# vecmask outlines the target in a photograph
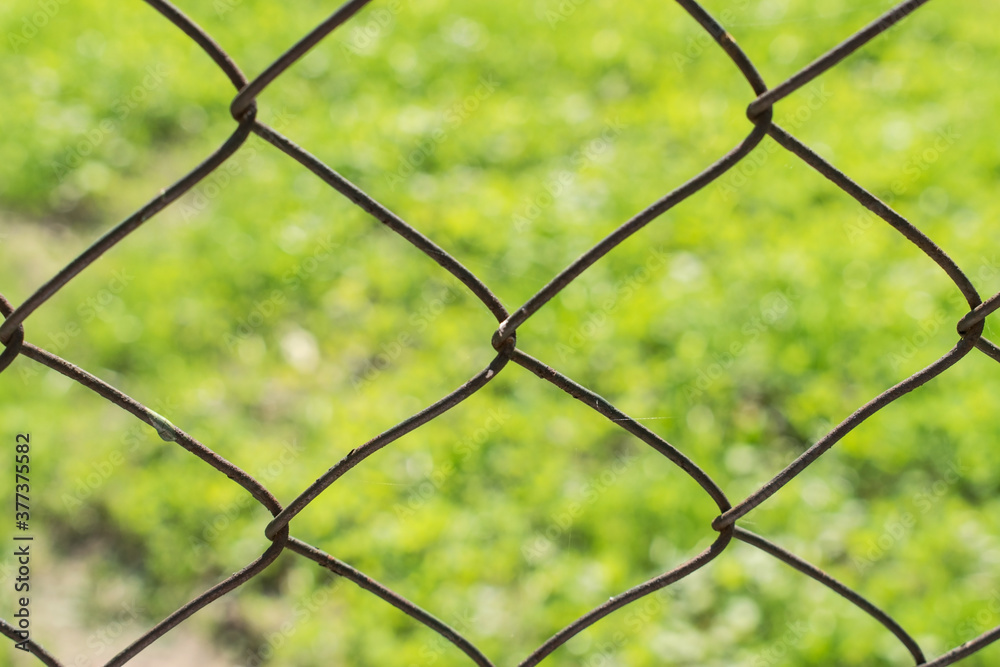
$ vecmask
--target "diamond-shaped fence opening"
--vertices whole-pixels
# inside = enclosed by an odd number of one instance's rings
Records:
[[[701,171],[628,220],[555,275],[521,306],[509,311],[489,286],[447,250],[284,134],[281,117],[270,126],[258,121],[258,96],[335,30],[347,27],[370,0],[348,1],[252,80],[247,78],[233,59],[199,26],[166,0],[146,1],[204,51],[231,81],[236,92],[231,105],[233,134],[197,168],[164,190],[108,232],[16,307],[2,298],[0,370],[7,369],[19,355],[70,378],[153,427],[163,440],[187,450],[240,486],[273,516],[261,539],[261,555],[167,616],[106,663],[124,665],[189,617],[267,571],[283,553],[298,555],[371,593],[440,635],[479,666],[495,664],[467,638],[472,627],[451,627],[418,605],[342,561],[295,536],[295,517],[365,459],[463,403],[516,364],[528,372],[521,375],[549,383],[604,418],[634,446],[649,447],[674,474],[686,474],[702,489],[704,505],[717,517],[704,527],[707,544],[700,553],[614,596],[568,624],[522,659],[521,666],[535,665],[601,619],[625,607],[646,618],[662,612],[664,598],[653,595],[694,574],[720,557],[737,540],[784,564],[850,602],[883,626],[920,665],[949,665],[981,650],[1000,636],[1000,627],[989,629],[969,625],[980,633],[936,658],[928,661],[915,638],[878,606],[809,562],[739,525],[752,509],[762,506],[858,426],[889,405],[952,367],[975,350],[1000,362],[1000,348],[983,336],[986,317],[1000,306],[1000,293],[983,301],[968,274],[914,224],[837,168],[795,134],[805,115],[820,113],[822,89],[809,87],[825,73],[928,1],[912,0],[899,4],[781,83],[769,87],[732,35],[695,0],[676,0],[704,31],[703,38],[687,45],[700,53],[714,42],[748,83],[746,136]],[[253,133],[295,162],[436,263],[448,282],[425,302],[435,317],[462,289],[465,305],[480,303],[497,322],[491,341],[495,355],[461,385],[387,430],[358,445],[310,484],[301,483],[297,496],[281,504],[269,489],[277,477],[295,469],[291,453],[253,476],[102,379],[31,342],[29,316],[116,244],[190,193],[210,198],[219,178],[240,179],[237,151]],[[799,160],[855,200],[862,211],[858,231],[880,224],[898,232],[956,285],[969,311],[956,324],[960,340],[942,357],[868,401],[840,423],[829,427],[801,454],[752,493],[735,502],[681,444],[668,443],[640,418],[633,418],[594,391],[557,370],[558,363],[535,358],[521,346],[518,330],[616,247],[675,206],[712,185],[725,195],[761,169],[767,136],[779,145],[783,156]],[[378,383],[382,369],[410,343],[393,339],[355,364],[354,382]],[[751,334],[779,321],[798,295],[780,290],[758,295],[760,313],[751,313]],[[21,630],[25,626],[17,616],[3,621],[0,629],[13,643],[50,665],[66,664]],[[316,344],[307,331],[291,328],[281,342],[291,363],[308,364]],[[544,558],[546,546],[567,532],[557,521],[524,538],[528,560]],[[688,377],[688,391],[706,392],[717,374],[712,362]],[[229,522],[228,513],[209,519],[198,539],[205,548]],[[671,269],[683,280],[697,280],[703,275],[693,259],[681,257]],[[478,446],[503,424],[485,422],[459,437]],[[257,303],[241,326],[251,330],[274,304]],[[316,271],[316,261],[295,266],[288,274],[300,282]],[[530,197],[514,224],[537,224]],[[806,91],[797,109],[783,110],[780,102],[797,91]],[[736,447],[726,458],[732,468],[748,467]],[[594,321],[582,323],[574,336],[590,336]],[[332,240],[309,260],[339,246]],[[429,481],[432,496],[446,481]],[[640,266],[630,280],[647,281]],[[466,25],[451,27],[459,41]],[[550,187],[571,187],[557,178]],[[614,321],[613,306],[602,316]],[[572,335],[559,344],[574,345]],[[613,79],[602,84],[613,91]]]

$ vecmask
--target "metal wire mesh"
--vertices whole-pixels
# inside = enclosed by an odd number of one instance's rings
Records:
[[[524,667],[535,665],[588,626],[632,602],[683,579],[721,555],[735,538],[755,547],[830,588],[878,621],[902,643],[918,665],[949,665],[971,655],[1000,637],[1000,626],[927,662],[917,642],[891,617],[856,592],[794,554],[737,525],[738,520],[772,496],[861,423],[892,402],[947,370],[975,348],[1000,362],[1000,348],[982,336],[985,318],[1000,306],[1000,293],[983,301],[966,275],[943,250],[911,223],[773,121],[773,105],[822,74],[928,1],[912,0],[901,3],[777,86],[769,88],[732,36],[695,0],[676,0],[699,23],[745,77],[755,96],[746,110],[752,129],[737,146],[685,183],[634,216],[568,266],[515,311],[509,312],[486,284],[449,253],[314,156],[271,127],[257,121],[256,97],[298,60],[371,1],[349,0],[251,81],[207,33],[166,0],[146,0],[158,12],[197,43],[229,78],[237,92],[230,109],[237,126],[228,140],[195,169],[169,187],[98,240],[16,308],[0,295],[0,310],[6,318],[0,329],[0,373],[20,354],[69,377],[134,415],[244,488],[274,516],[265,530],[266,548],[260,557],[167,616],[106,664],[123,665],[191,615],[260,574],[287,549],[351,581],[440,634],[482,667],[495,664],[467,638],[423,609],[340,560],[290,535],[292,519],[352,468],[383,447],[432,420],[479,391],[512,361],[565,391],[669,459],[700,485],[720,512],[710,527],[719,534],[709,548],[679,566],[607,600],[553,635],[519,663]],[[253,132],[282,151],[456,277],[495,316],[498,325],[491,341],[497,355],[486,367],[453,392],[353,450],[284,507],[262,483],[140,403],[70,362],[25,341],[24,320],[97,258],[224,165]],[[595,393],[518,348],[516,330],[604,255],[675,205],[699,191],[750,155],[768,135],[910,240],[948,275],[968,302],[970,311],[956,324],[960,340],[945,356],[865,403],[751,495],[732,505],[719,485],[681,451]],[[60,661],[32,639],[29,650],[45,665],[59,665]],[[19,642],[15,627],[0,619],[0,632]]]

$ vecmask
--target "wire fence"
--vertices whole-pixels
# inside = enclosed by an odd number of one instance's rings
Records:
[[[769,88],[734,38],[695,0],[676,0],[694,18],[741,72],[755,95],[746,112],[752,128],[738,145],[691,179],[637,214],[574,261],[516,310],[509,312],[486,284],[448,252],[286,136],[257,120],[256,98],[301,57],[368,4],[371,0],[350,0],[250,81],[215,40],[170,3],[162,0],[146,1],[200,46],[229,78],[237,92],[230,109],[237,126],[228,140],[197,167],[100,238],[16,308],[0,295],[0,310],[6,318],[0,329],[0,373],[20,354],[73,379],[155,428],[162,438],[189,451],[248,491],[274,517],[266,528],[263,555],[164,618],[106,664],[122,666],[191,615],[262,573],[284,550],[290,550],[351,581],[435,631],[482,667],[495,665],[470,640],[428,612],[340,560],[290,535],[292,519],[352,468],[383,447],[432,420],[479,391],[512,361],[556,386],[653,448],[693,478],[717,506],[719,514],[710,527],[719,534],[707,549],[677,567],[609,599],[554,634],[519,663],[523,667],[535,665],[586,628],[615,611],[694,573],[723,553],[734,538],[755,547],[828,587],[875,619],[899,640],[918,665],[940,666],[955,663],[1000,638],[998,626],[928,662],[917,642],[890,616],[849,587],[785,549],[737,525],[739,519],[762,504],[860,424],[886,406],[945,371],[976,348],[1000,362],[1000,348],[982,336],[985,318],[1000,306],[1000,293],[983,302],[969,278],[943,250],[911,223],[773,121],[773,105],[815,79],[928,1],[912,0],[901,3],[780,84]],[[285,507],[262,483],[121,391],[56,355],[26,342],[23,324],[26,318],[105,252],[225,164],[253,133],[282,151],[455,276],[496,318],[498,325],[491,341],[497,355],[481,372],[433,404],[349,452]],[[949,276],[969,304],[969,312],[957,323],[958,343],[940,359],[870,400],[808,448],[799,457],[748,497],[733,505],[717,483],[681,451],[592,391],[517,348],[517,329],[608,252],[675,205],[703,189],[753,152],[768,135],[911,241]],[[27,647],[44,665],[61,665],[60,661],[31,638]],[[15,625],[0,619],[0,631],[15,642],[23,641]]]

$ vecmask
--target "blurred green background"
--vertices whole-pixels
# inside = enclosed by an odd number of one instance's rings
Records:
[[[259,100],[259,114],[448,250],[488,284],[511,310],[624,220],[713,162],[748,133],[749,85],[689,15],[674,3],[555,0],[471,3],[448,0],[375,1],[269,87]],[[453,277],[281,153],[254,137],[222,169],[101,258],[25,321],[26,338],[109,381],[263,481],[284,504],[347,452],[456,388],[490,362],[495,319]],[[619,246],[519,329],[518,346],[604,396],[685,452],[738,502],[864,402],[949,351],[966,306],[945,274],[910,243],[767,138],[747,161]],[[499,665],[514,665],[566,623],[623,590],[674,567],[710,544],[716,507],[694,482],[650,448],[513,363],[481,392],[373,456],[334,485],[292,522],[293,534],[364,571],[457,628]],[[16,305],[106,230],[191,169],[230,135],[232,85],[192,41],[142,2],[12,0],[1,4],[0,292]],[[267,516],[240,488],[123,411],[23,357],[0,380],[0,417],[6,441],[27,430],[33,437],[34,637],[71,665],[102,664],[164,616],[262,553]],[[888,611],[934,656],[1000,624],[1000,508],[996,459],[1000,379],[996,364],[975,351],[938,379],[878,413],[741,523],[820,566]],[[930,4],[774,109],[777,121],[923,229],[964,268],[984,298],[1000,290],[996,126],[999,5],[982,2]],[[835,594],[746,544],[735,543],[707,569],[594,625],[544,662],[554,666],[903,665],[913,661],[887,630]],[[131,664],[441,666],[471,664],[460,652],[382,601],[287,553],[268,572],[194,616]],[[890,6],[857,0],[705,1],[774,86]],[[217,0],[179,3],[252,77],[333,10],[336,3]],[[961,664],[995,665],[1000,647],[992,646]],[[0,665],[35,664],[14,650],[3,650]],[[3,560],[4,600],[12,600],[9,557]]]

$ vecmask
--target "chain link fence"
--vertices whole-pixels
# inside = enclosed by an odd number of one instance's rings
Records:
[[[653,448],[694,479],[719,511],[709,528],[718,534],[709,548],[673,569],[613,597],[567,625],[522,660],[521,667],[534,666],[586,628],[615,611],[692,574],[722,554],[734,539],[749,544],[831,589],[875,619],[903,645],[918,665],[944,666],[961,660],[1000,638],[999,626],[929,661],[906,629],[869,600],[798,556],[738,525],[740,519],[774,495],[862,422],[907,393],[935,378],[975,349],[1000,362],[1000,348],[983,337],[984,319],[1000,306],[1000,293],[983,301],[963,270],[938,246],[910,222],[772,120],[774,106],[923,5],[928,0],[911,0],[901,3],[780,84],[769,87],[732,36],[695,0],[676,0],[697,21],[742,74],[755,96],[746,108],[750,131],[738,145],[691,179],[637,214],[578,258],[517,309],[510,313],[488,286],[447,251],[283,134],[257,120],[256,97],[309,51],[368,4],[370,0],[350,0],[250,81],[212,37],[165,0],[146,1],[198,45],[230,79],[237,93],[230,107],[236,126],[228,140],[192,171],[108,232],[16,308],[0,295],[0,310],[6,318],[0,329],[0,372],[20,355],[73,379],[153,427],[165,441],[176,443],[241,486],[274,516],[266,528],[263,555],[164,618],[106,664],[115,666],[127,663],[191,615],[261,574],[285,549],[293,552],[365,589],[439,634],[481,667],[495,664],[466,637],[422,608],[331,555],[291,535],[293,518],[352,468],[383,447],[441,415],[482,389],[512,362],[557,387]],[[484,369],[448,395],[351,451],[284,507],[262,483],[157,414],[96,376],[25,340],[24,320],[99,257],[225,164],[253,133],[293,159],[457,278],[496,318],[498,325],[491,342],[497,354]],[[595,393],[517,347],[517,329],[606,254],[675,205],[706,187],[755,151],[766,135],[810,166],[908,239],[948,275],[968,303],[969,312],[957,323],[958,343],[940,359],[865,403],[752,494],[733,505],[719,485],[683,452]],[[60,660],[32,639],[25,644],[44,665],[61,665]],[[23,639],[15,625],[0,619],[0,631],[16,643]]]

